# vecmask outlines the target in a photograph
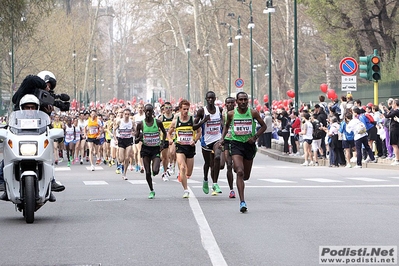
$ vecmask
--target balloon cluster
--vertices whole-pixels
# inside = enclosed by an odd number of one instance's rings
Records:
[[[337,99],[338,97],[338,96],[334,89],[328,89],[328,85],[323,83],[323,84],[320,85],[320,89],[322,92],[327,94],[328,99],[333,100]]]

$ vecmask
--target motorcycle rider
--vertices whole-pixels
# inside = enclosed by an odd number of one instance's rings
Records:
[[[37,101],[32,100],[34,97],[29,97],[24,100],[26,101],[31,101],[31,103],[37,104],[41,111],[45,112],[46,114],[50,115],[53,110],[53,106],[44,103],[40,103],[39,99],[33,95],[39,90],[44,90],[53,93],[56,86],[56,79],[53,73],[49,71],[43,71],[35,75],[28,75],[23,81],[18,89],[15,93],[12,98],[12,102],[14,103],[14,110],[20,110],[22,106],[28,102],[21,104],[22,98],[28,94],[34,96]],[[51,186],[51,190],[55,192],[60,192],[65,190],[65,186],[56,181],[54,177]],[[4,163],[5,162],[1,161],[0,166],[0,191],[5,191],[4,182],[3,171]],[[56,200],[54,195],[50,194],[50,201],[53,202]],[[8,197],[4,194],[0,196],[0,200],[6,199]]]

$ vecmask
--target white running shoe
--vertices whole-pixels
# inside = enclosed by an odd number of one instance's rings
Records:
[[[312,160],[308,165],[309,166],[314,166],[314,164]]]
[[[189,193],[190,195],[189,191],[184,191],[183,198],[189,198]]]
[[[352,157],[350,160],[350,162],[357,162],[357,158],[356,157]]]
[[[346,168],[352,168],[352,165],[348,163],[345,167]]]
[[[93,165],[91,165],[91,171],[95,171],[95,166]]]
[[[396,166],[399,165],[399,161],[398,160],[394,160],[391,164],[392,166]]]
[[[304,166],[309,166],[309,164],[306,160],[303,164],[300,165]]]
[[[357,165],[353,168],[362,168],[362,166],[361,165]]]
[[[163,173],[162,176],[162,180],[165,182],[169,181],[169,178],[167,173]]]

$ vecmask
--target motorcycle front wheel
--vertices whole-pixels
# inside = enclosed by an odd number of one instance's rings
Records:
[[[27,224],[28,223],[33,223],[34,221],[34,215],[36,202],[35,200],[35,196],[34,177],[32,176],[27,176],[25,177],[24,202],[24,216]]]

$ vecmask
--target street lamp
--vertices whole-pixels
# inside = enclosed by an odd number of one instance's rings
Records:
[[[237,21],[238,25],[237,34],[235,37],[236,40],[238,40],[238,78],[241,78],[240,63],[240,42],[242,38],[241,30],[240,25],[240,19],[241,19],[239,15]]]
[[[96,84],[96,63],[97,61],[96,48],[94,48],[94,52],[92,60],[94,63],[94,104],[96,107],[96,95],[97,91]]]
[[[248,29],[250,29],[250,66],[251,90],[251,106],[253,109],[254,105],[254,99],[253,95],[254,91],[254,86],[253,67],[253,37],[252,35],[253,29],[255,26],[255,25],[253,21],[252,10],[252,0],[251,0],[249,5],[250,11],[250,20],[248,24]]]
[[[299,107],[298,98],[298,54],[297,50],[298,46],[297,35],[297,0],[294,0],[294,82],[295,102],[295,109],[297,112]]]
[[[73,98],[75,99],[77,98],[76,91],[76,52],[74,49],[72,54],[73,58],[73,81],[74,83],[73,88],[74,94]]]
[[[233,45],[234,45],[232,40],[231,29],[231,24],[229,27],[229,31],[230,35],[228,44],[227,45],[229,48],[229,70],[228,87],[228,97],[232,96],[231,95],[231,50]]]
[[[188,62],[187,60],[188,67],[188,71],[187,76],[188,80],[187,87],[187,100],[190,101],[190,51],[191,51],[190,47],[190,43],[188,40],[187,45],[187,46],[185,50],[187,52],[187,56]]]
[[[269,103],[269,108],[271,111],[272,103],[272,85],[271,66],[271,36],[272,38],[271,31],[271,13],[274,13],[275,11],[275,7],[274,9],[272,0],[267,0],[266,3],[266,7],[263,12],[263,13],[268,14],[268,39],[269,37],[268,44],[268,69],[269,89],[269,98],[268,105]]]
[[[209,56],[210,56],[209,52],[209,48],[207,48],[205,53],[204,55],[206,58],[206,85],[204,93],[204,98],[205,96],[205,92],[209,90],[209,81],[208,77],[209,78],[208,74],[209,64]]]

